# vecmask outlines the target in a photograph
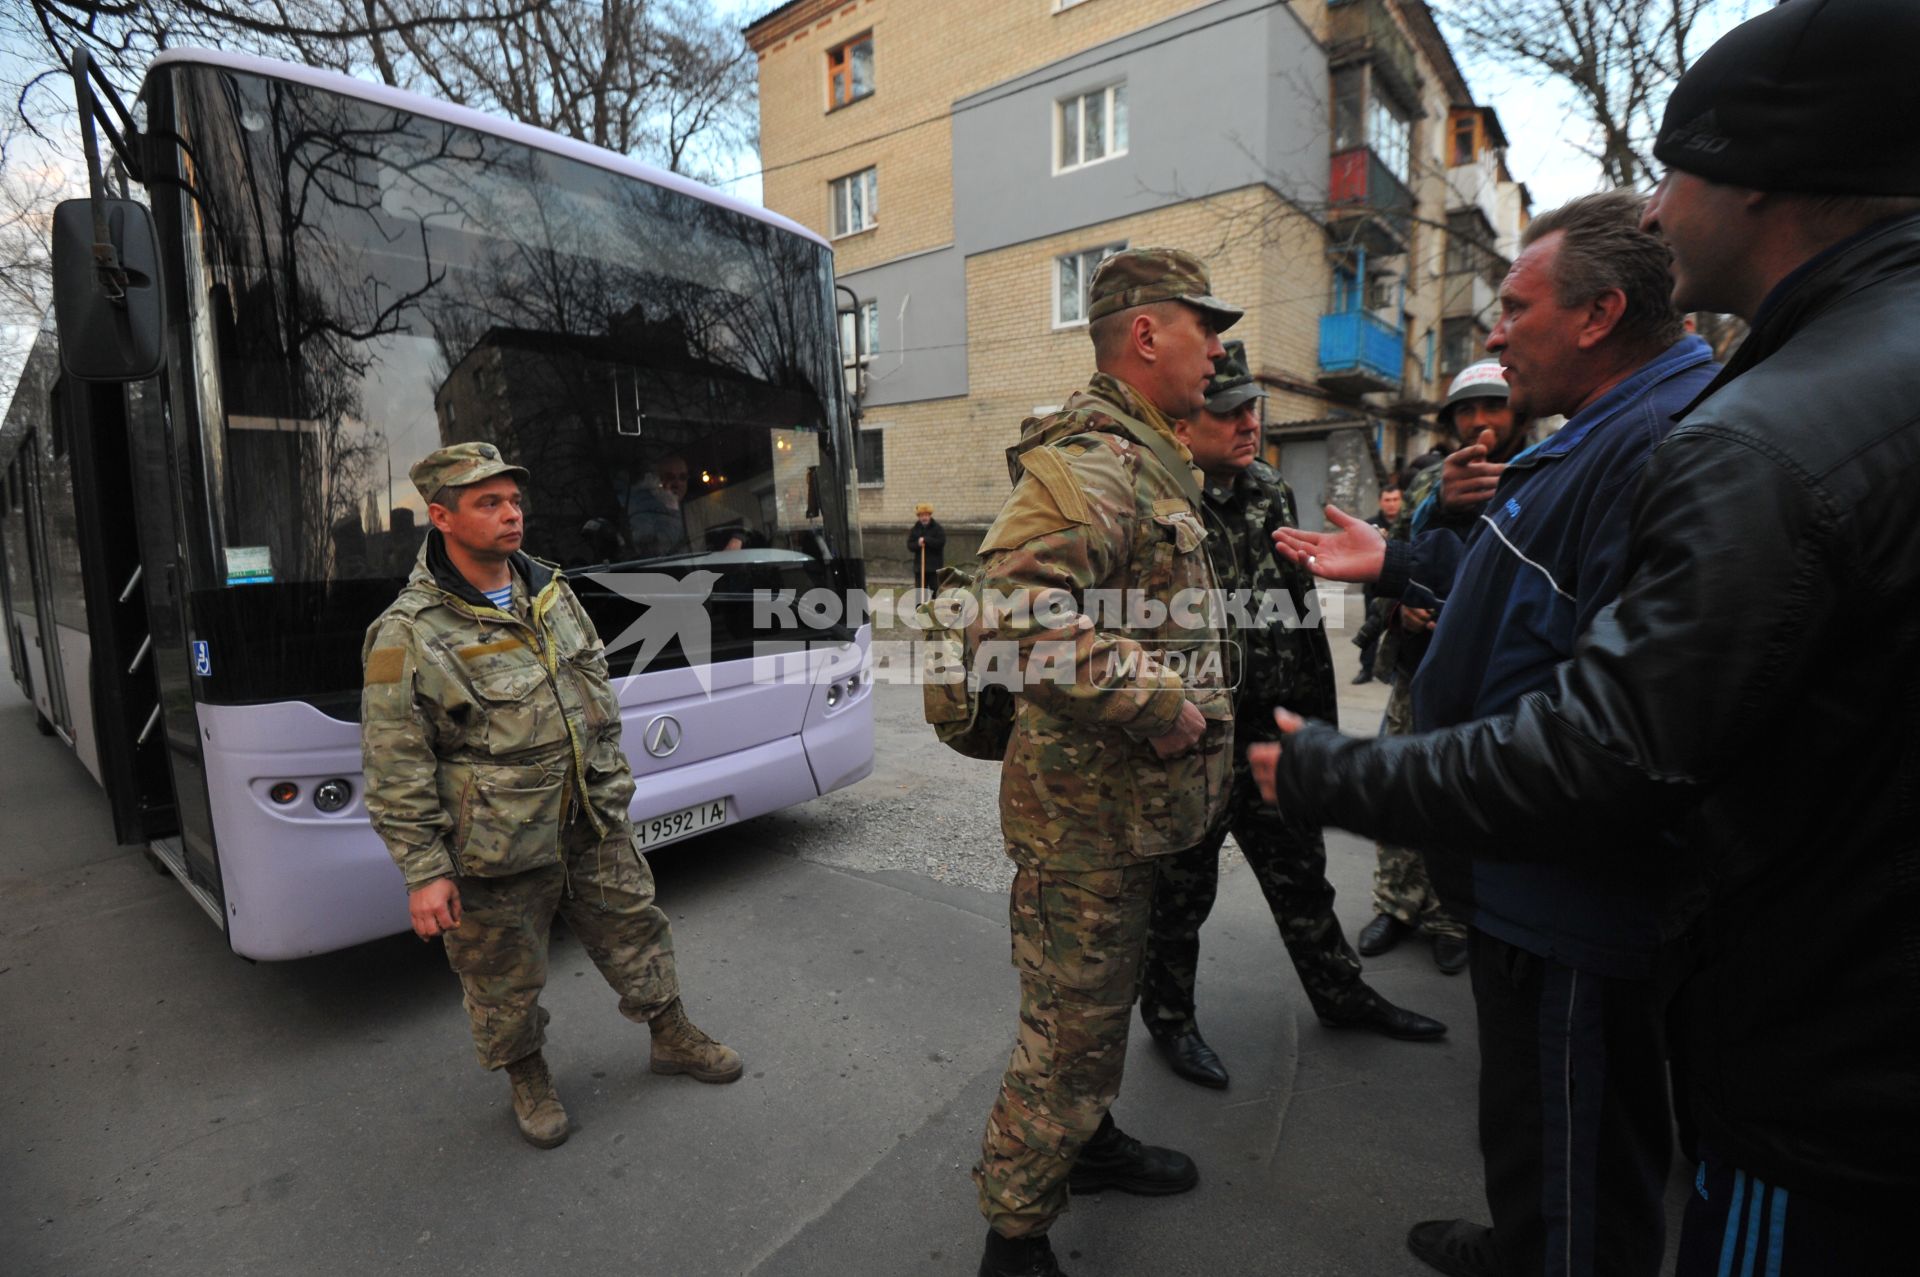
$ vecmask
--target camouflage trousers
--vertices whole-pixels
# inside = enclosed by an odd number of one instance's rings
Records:
[[[1445,910],[1431,883],[1423,856],[1413,849],[1377,843],[1378,856],[1374,882],[1374,909],[1377,914],[1389,916],[1430,936],[1450,936],[1465,939],[1466,927]],[[1396,679],[1387,705],[1383,735],[1404,735],[1412,733],[1411,679],[1401,674]]]
[[[1043,1233],[1067,1207],[1067,1176],[1082,1146],[1096,1131],[1119,1091],[1155,873],[1153,863],[1143,863],[1105,870],[1059,874],[1021,864],[1010,892],[1012,952],[1021,987],[1020,1030],[997,1100],[989,1116],[979,1164],[972,1170],[982,1212],[993,1230],[1011,1238]]]
[[[669,920],[656,905],[652,873],[625,830],[601,842],[584,818],[570,826],[563,835],[563,863],[502,878],[464,877],[456,879],[462,910],[461,926],[444,936],[448,959],[461,982],[479,1063],[497,1070],[543,1047],[548,1013],[537,1004],[547,978],[550,926],[558,912],[619,997],[620,1013],[645,1024],[679,996]]]
[[[1194,1032],[1199,933],[1214,904],[1218,891],[1220,850],[1229,831],[1233,834],[1269,905],[1292,963],[1316,1013],[1338,1018],[1364,1007],[1375,995],[1362,979],[1360,961],[1346,940],[1334,911],[1335,890],[1326,878],[1326,849],[1319,829],[1299,829],[1262,804],[1249,776],[1238,768],[1226,816],[1206,838],[1192,848],[1159,860],[1140,990],[1141,1016],[1148,1029],[1161,1038]]]

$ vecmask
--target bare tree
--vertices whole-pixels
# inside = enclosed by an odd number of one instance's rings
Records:
[[[1703,20],[1745,9],[1749,0],[1455,0],[1440,12],[1456,44],[1471,56],[1502,66],[1540,83],[1558,82],[1568,88],[1595,130],[1594,145],[1584,148],[1597,162],[1607,183],[1617,187],[1644,188],[1653,170],[1649,151],[1668,92],[1698,51],[1693,33]]]
[[[19,120],[0,121],[0,322],[34,323],[51,301],[51,274],[45,246],[50,234],[52,208],[65,188],[64,174],[25,145]]]
[[[61,80],[69,50],[83,43],[124,90],[138,84],[148,61],[159,49],[199,44],[278,57],[425,92],[666,166],[676,172],[696,174],[753,137],[754,66],[741,34],[715,16],[708,0],[32,0],[0,13],[0,36],[34,66],[21,83],[4,83],[29,128],[45,137],[52,121],[71,113]]]
[[[165,48],[199,45],[280,58],[427,93],[650,161],[691,176],[711,177],[728,156],[753,142],[755,67],[741,34],[715,16],[708,0],[32,0],[0,6],[0,44],[14,55],[0,64],[0,93],[14,108],[0,125],[0,324],[33,327],[51,300],[47,245],[52,203],[80,192],[46,156],[48,148],[71,149],[73,107],[65,73],[70,52],[83,45],[129,101],[153,55]],[[0,375],[9,387],[17,369],[8,367]]]
[[[0,340],[0,401],[10,394],[21,371],[31,336],[51,303],[51,267],[48,251],[53,206],[64,193],[65,175],[31,146],[22,123],[13,117],[0,121],[0,330],[13,329],[11,340]]]

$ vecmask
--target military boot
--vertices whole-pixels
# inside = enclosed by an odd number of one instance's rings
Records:
[[[1043,1234],[1019,1238],[1007,1238],[989,1230],[984,1254],[978,1272],[980,1277],[1068,1277],[1057,1263],[1047,1236]]]
[[[677,998],[648,1023],[652,1036],[651,1071],[658,1074],[685,1074],[706,1083],[729,1083],[741,1077],[744,1063],[737,1052],[715,1041],[688,1020],[681,1000]]]
[[[1153,1196],[1177,1194],[1190,1190],[1198,1184],[1198,1171],[1192,1160],[1183,1153],[1163,1147],[1147,1145],[1117,1129],[1110,1115],[1105,1115],[1094,1136],[1084,1144],[1069,1173],[1069,1190],[1077,1194],[1090,1194],[1112,1187],[1132,1194]]]
[[[538,1148],[553,1148],[565,1142],[569,1134],[568,1118],[555,1092],[550,1072],[541,1052],[537,1051],[507,1066],[507,1070],[512,1086],[512,1100],[515,1120],[522,1137]]]

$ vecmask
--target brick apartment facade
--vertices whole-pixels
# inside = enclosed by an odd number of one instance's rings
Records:
[[[1210,262],[1216,294],[1248,308],[1236,329],[1268,391],[1266,452],[1313,510],[1325,499],[1369,511],[1380,479],[1426,446],[1429,415],[1457,365],[1475,358],[1496,314],[1492,296],[1525,224],[1527,195],[1506,169],[1498,118],[1476,103],[1422,0],[793,0],[746,29],[759,65],[764,203],[834,240],[848,360],[857,368],[865,550],[878,578],[904,574],[904,532],[917,502],[932,502],[960,555],[970,551],[1010,489],[1003,455],[1026,417],[1059,404],[1093,368],[1082,312],[1086,279],[1101,253],[1119,246],[1180,245]]]

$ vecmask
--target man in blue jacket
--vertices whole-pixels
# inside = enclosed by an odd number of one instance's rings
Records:
[[[1560,431],[1509,461],[1487,508],[1467,536],[1445,528],[1390,544],[1366,523],[1330,509],[1337,533],[1279,533],[1281,547],[1328,579],[1375,582],[1379,593],[1438,612],[1438,629],[1411,688],[1416,732],[1509,711],[1523,694],[1548,687],[1595,614],[1619,594],[1630,513],[1642,469],[1676,414],[1717,372],[1706,343],[1688,335],[1670,300],[1667,250],[1639,226],[1644,203],[1627,192],[1578,199],[1533,221],[1501,291],[1502,315],[1486,344],[1506,368],[1517,417],[1567,416]],[[1422,1222],[1408,1236],[1413,1252],[1447,1273],[1657,1274],[1663,1251],[1663,1198],[1672,1132],[1653,972],[1661,885],[1640,865],[1505,863],[1434,856],[1428,866],[1443,902],[1473,927],[1471,965],[1481,1051],[1480,1132],[1492,1229],[1459,1220]]]
[[[1671,245],[1676,305],[1743,316],[1752,332],[1654,453],[1635,502],[1619,602],[1600,612],[1551,687],[1524,695],[1508,713],[1418,736],[1362,741],[1287,717],[1285,744],[1249,749],[1256,782],[1290,817],[1390,838],[1435,829],[1442,852],[1569,862],[1628,862],[1679,878],[1662,926],[1676,941],[1661,970],[1677,987],[1669,1041],[1698,1140],[1677,1273],[1825,1277],[1911,1268],[1920,1102],[1920,788],[1920,530],[1911,499],[1920,456],[1920,138],[1910,122],[1920,110],[1920,6],[1909,0],[1786,0],[1735,28],[1701,56],[1674,88],[1653,152],[1668,169],[1647,221]]]

